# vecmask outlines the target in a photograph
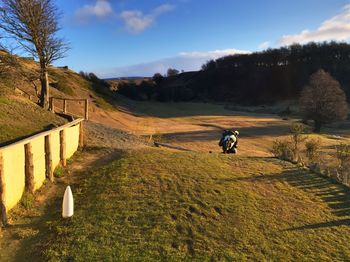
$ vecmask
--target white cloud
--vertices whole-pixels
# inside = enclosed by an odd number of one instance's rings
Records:
[[[156,18],[161,15],[167,12],[171,11],[176,7],[173,5],[168,4],[164,4],[159,6],[154,9],[148,14],[144,14],[142,11],[138,10],[129,10],[123,11],[120,15],[120,17],[123,21],[125,25],[125,28],[130,32],[134,33],[138,33],[143,31],[148,28],[154,23]]]
[[[174,10],[175,6],[170,4],[164,4],[162,5],[161,5],[157,7],[152,11],[153,15],[153,16],[157,16],[170,11]]]
[[[325,21],[315,30],[303,30],[301,33],[293,35],[286,35],[279,39],[279,43],[282,45],[289,45],[294,43],[298,43],[302,44],[307,43],[313,41],[317,42],[334,40],[337,41],[344,41],[350,39],[350,4],[343,7],[343,11],[339,14]]]
[[[266,41],[261,43],[260,43],[258,47],[260,50],[264,50],[270,47],[270,43],[271,45],[270,41]]]
[[[122,20],[123,20],[128,31],[135,32],[135,33],[140,32],[144,30],[152,25],[154,19],[152,16],[148,15],[144,15],[141,11],[135,10],[131,10],[129,11],[123,11],[120,16]]]
[[[229,55],[240,54],[250,53],[250,51],[246,51],[235,49],[225,49],[221,50],[217,50],[202,52],[195,51],[193,52],[183,52],[179,53],[180,58],[181,57],[192,58],[197,58],[202,59],[200,58],[211,59],[217,59],[217,58]]]
[[[75,16],[78,22],[82,23],[86,22],[91,18],[95,17],[102,18],[107,16],[113,14],[113,10],[110,4],[107,0],[96,0],[95,4],[93,5],[85,5],[76,11]]]
[[[165,74],[168,68],[175,68],[179,70],[192,71],[199,70],[203,64],[207,61],[211,59],[216,59],[223,56],[229,55],[250,53],[250,51],[239,50],[235,49],[225,49],[223,50],[218,50],[203,52],[182,52],[177,55],[173,57],[166,58],[155,61],[128,66],[115,68],[111,70],[104,70],[98,74],[99,76],[104,78],[111,77],[134,76],[152,76],[153,74],[158,72],[162,74]]]

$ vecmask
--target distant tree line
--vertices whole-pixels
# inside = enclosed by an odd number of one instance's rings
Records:
[[[110,95],[111,93],[110,89],[111,87],[109,83],[104,80],[99,78],[95,73],[89,72],[80,71],[79,73],[84,79],[88,81],[89,85],[92,89],[94,91],[97,93],[104,95]]]
[[[254,103],[271,102],[282,98],[295,98],[299,96],[302,88],[307,82],[309,76],[318,70],[323,69],[328,72],[339,81],[349,97],[350,91],[350,45],[346,43],[326,42],[322,43],[311,43],[304,45],[295,44],[287,47],[283,47],[276,49],[270,49],[260,52],[229,56],[209,61],[202,66],[203,75],[201,85],[194,85],[194,88],[207,92],[209,96],[219,100],[231,100]]]
[[[132,98],[141,99],[150,98],[162,101],[214,100],[219,101],[230,101],[242,104],[253,104],[272,103],[281,99],[294,99],[298,98],[303,87],[307,82],[309,77],[319,69],[323,69],[339,82],[349,101],[350,95],[350,45],[346,43],[326,42],[322,43],[311,43],[304,45],[295,44],[290,46],[267,50],[250,54],[232,55],[209,61],[203,65],[201,71],[195,72],[180,73],[170,68],[166,76],[156,73],[148,85],[144,83],[140,85],[133,84],[129,86],[125,83],[120,92]],[[152,84],[152,88],[146,86]]]
[[[135,100],[157,100],[157,98],[155,97],[157,85],[155,82],[148,80],[142,80],[139,84],[135,81],[126,81],[119,84],[118,83],[118,88],[117,92],[120,94]]]

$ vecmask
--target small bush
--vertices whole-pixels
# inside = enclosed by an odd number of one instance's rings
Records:
[[[305,144],[306,151],[306,155],[309,160],[310,163],[314,163],[317,162],[317,158],[319,157],[319,151],[321,147],[321,140],[319,139],[309,139]]]
[[[26,209],[28,209],[32,207],[33,206],[34,198],[33,194],[31,194],[26,192],[24,193],[23,194],[20,202],[21,206],[22,206]]]
[[[305,141],[306,137],[304,135],[306,131],[306,128],[304,124],[300,123],[294,123],[290,126],[291,140],[292,144],[291,147],[293,155],[292,161],[298,162],[299,158],[300,158],[299,153],[300,144],[304,141]]]
[[[63,173],[63,168],[60,166],[56,167],[56,168],[54,172],[54,176],[57,178],[58,178],[62,177],[64,172]]]
[[[288,161],[292,160],[293,156],[292,144],[288,141],[284,140],[275,140],[273,143],[272,150],[271,148],[271,153],[276,157],[283,160],[288,160]]]
[[[294,135],[299,135],[304,134],[307,130],[306,126],[304,125],[306,124],[300,123],[295,122],[291,124],[290,129],[290,133]]]
[[[154,142],[158,142],[162,143],[160,142],[165,142],[165,138],[163,134],[160,133],[156,133],[152,135],[152,139]]]
[[[349,167],[350,167],[350,145],[342,144],[340,144],[336,146],[336,158],[338,159],[339,163],[339,167],[344,170]]]

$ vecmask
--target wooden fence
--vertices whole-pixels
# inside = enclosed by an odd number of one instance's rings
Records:
[[[32,193],[39,188],[40,188],[46,179],[53,181],[53,176],[54,170],[59,164],[66,166],[66,160],[72,156],[79,147],[83,146],[83,120],[85,119],[80,118],[57,128],[37,134],[6,146],[0,147],[0,211],[3,224],[7,225],[7,212],[19,202],[24,192]]]
[[[85,120],[88,120],[89,116],[89,100],[87,99],[82,99],[64,98],[54,97],[50,97],[50,110],[53,112],[55,112],[55,100],[62,101],[62,113],[66,114],[69,113],[73,116],[72,112],[67,112],[67,103],[70,102],[78,103],[80,102],[84,102],[84,116]]]

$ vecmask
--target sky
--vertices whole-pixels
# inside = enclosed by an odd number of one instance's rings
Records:
[[[208,60],[231,54],[252,52],[297,43],[306,43],[310,41],[350,41],[350,0],[195,0],[73,0],[57,0],[56,3],[63,16],[60,21],[61,30],[59,35],[64,37],[70,44],[71,49],[68,53],[67,57],[55,62],[55,65],[67,65],[75,71],[93,72],[102,78],[129,76],[150,76],[158,72],[164,74],[169,67],[187,71],[199,70],[202,64]]]

